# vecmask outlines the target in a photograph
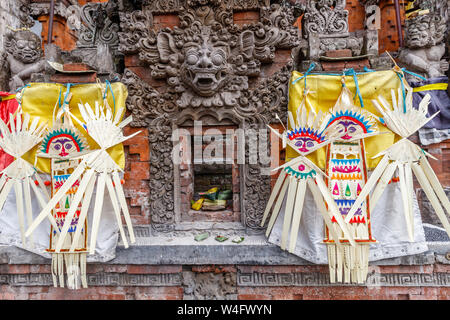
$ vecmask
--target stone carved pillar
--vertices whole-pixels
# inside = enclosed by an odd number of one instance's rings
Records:
[[[379,4],[379,0],[359,0],[364,5],[365,9],[365,31],[364,52],[367,54],[371,54],[378,57],[378,31],[381,27],[381,20]]]

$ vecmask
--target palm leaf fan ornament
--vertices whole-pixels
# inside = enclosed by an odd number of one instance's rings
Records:
[[[289,124],[291,129],[285,131],[282,136],[275,130],[269,126],[272,131],[298,153],[298,156],[274,170],[282,169],[276,182],[263,215],[261,226],[264,226],[272,210],[266,231],[266,236],[270,235],[286,195],[286,208],[283,223],[280,247],[289,252],[294,252],[296,245],[306,191],[309,187],[316,204],[326,224],[330,229],[330,237],[337,240],[344,234],[349,241],[354,244],[353,238],[343,220],[338,214],[338,210],[324,181],[325,173],[305,156],[329,144],[340,136],[333,126],[325,128],[331,116],[328,112],[324,114],[320,111],[317,115],[312,107],[308,113],[306,106],[308,90],[305,90],[304,96],[294,118],[292,112],[288,111]],[[333,215],[337,217],[338,227],[334,227],[332,220]]]
[[[376,240],[372,237],[370,221],[370,211],[366,197],[358,204],[355,200],[367,182],[367,166],[366,162],[364,138],[379,134],[376,122],[376,117],[369,112],[354,105],[351,91],[345,86],[344,77],[341,94],[331,111],[331,116],[326,127],[333,126],[339,134],[339,138],[331,142],[327,147],[327,156],[326,173],[329,177],[326,182],[333,199],[332,204],[335,208],[332,221],[335,226],[339,220],[344,218],[344,222],[356,244],[351,246],[351,239],[344,234],[336,242],[335,237],[331,238],[330,234],[334,227],[327,226],[324,242],[326,243],[330,270],[330,282],[352,282],[363,283],[367,277],[368,267],[369,245]],[[353,209],[356,215],[353,219],[349,219],[348,212]]]
[[[67,286],[71,289],[79,289],[79,277],[83,287],[87,287],[86,273],[87,237],[87,222],[78,225],[78,218],[83,210],[87,210],[87,206],[71,205],[80,184],[81,177],[73,183],[71,187],[51,211],[57,223],[58,229],[52,228],[50,234],[48,251],[52,257],[52,274],[54,286],[58,287],[58,278],[61,287],[64,287],[64,265],[67,272]],[[50,159],[52,195],[56,193],[70,176],[71,172],[77,168],[81,161],[80,156],[88,152],[88,144],[84,137],[73,124],[70,117],[69,103],[72,94],[68,93],[64,96],[64,101],[57,113],[53,112],[53,126],[47,130],[41,145],[40,151],[36,156]],[[64,242],[61,250],[57,252],[55,248],[60,239],[62,229],[65,221],[70,221],[70,226],[68,230],[68,236],[64,236]],[[81,236],[75,244],[75,253],[67,253],[73,242],[73,236],[78,228],[81,228]],[[58,100],[54,109],[60,104]],[[75,210],[75,216],[71,211]]]
[[[412,89],[402,76],[405,96],[399,88],[397,94],[392,89],[391,94],[391,104],[380,94],[377,99],[371,101],[381,114],[385,125],[402,138],[387,149],[372,158],[383,157],[355,202],[359,203],[373,190],[370,199],[370,207],[374,208],[376,204],[396,170],[398,169],[399,182],[402,198],[401,196],[409,240],[413,243],[414,237],[413,196],[414,192],[413,183],[413,174],[417,179],[431,203],[446,231],[450,236],[450,225],[443,209],[450,215],[450,203],[440,183],[429,162],[427,157],[435,158],[410,140],[408,138],[436,116],[439,111],[427,118],[428,107],[430,100],[429,93],[422,99],[417,109],[413,107]],[[354,214],[354,210],[351,210],[346,219],[350,219]]]
[[[78,223],[68,253],[74,252],[82,230],[79,226],[83,224],[86,218],[89,205],[91,201],[95,184],[97,184],[89,246],[89,253],[94,255],[104,199],[105,187],[107,188],[112,204],[121,237],[125,247],[129,247],[122,223],[121,211],[125,219],[131,243],[135,243],[135,237],[119,174],[122,170],[105,150],[122,143],[140,133],[140,131],[128,136],[123,135],[122,129],[132,121],[132,115],[121,122],[122,115],[125,111],[125,107],[120,107],[114,115],[105,98],[103,107],[96,101],[94,109],[87,103],[78,105],[84,123],[72,115],[75,120],[84,127],[91,138],[99,145],[100,149],[93,150],[81,156],[82,161],[54,195],[27,231],[26,236],[30,235],[71,187],[82,176],[77,190],[73,198],[70,209],[67,215],[54,251],[60,252],[68,233],[74,215],[79,204],[83,200],[81,213],[78,218]]]
[[[21,157],[31,150],[41,142],[44,134],[47,127],[47,123],[40,123],[40,117],[34,117],[32,121],[29,113],[23,113],[20,106],[16,114],[17,115],[9,114],[9,121],[7,124],[0,118],[0,147],[8,154],[14,157],[14,161],[1,172],[0,185],[0,208],[4,208],[3,207],[7,198],[13,187],[15,193],[19,225],[22,243],[26,247],[32,248],[34,245],[32,237],[28,243],[25,234],[26,227],[32,224],[33,216],[31,198],[32,200],[32,189],[42,209],[50,197],[44,183],[32,165]],[[52,226],[56,227],[56,221],[49,213],[47,216]]]

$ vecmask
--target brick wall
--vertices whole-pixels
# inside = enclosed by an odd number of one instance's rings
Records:
[[[148,130],[144,128],[139,129],[128,127],[124,128],[124,134],[128,136],[142,129],[142,132],[134,137],[124,142],[124,147],[126,156],[124,180],[125,180],[124,188],[130,210],[130,214],[134,225],[150,224],[149,203],[148,195],[150,191],[149,183],[150,173],[150,156],[148,140]]]
[[[299,284],[299,279],[305,278],[312,282],[326,276],[328,272],[326,266],[251,266],[233,265],[185,266],[161,265],[157,266],[141,265],[102,265],[88,264],[87,268],[89,288],[76,291],[53,287],[51,283],[50,267],[46,265],[14,265],[0,264],[0,300],[7,300],[132,300],[179,300],[185,298],[208,298],[212,293],[225,299],[252,300],[424,300],[447,300],[450,293],[449,282],[444,286],[439,285],[445,274],[450,273],[450,265],[439,264],[420,266],[369,266],[369,278],[372,273],[384,281],[379,284],[363,286],[351,285],[338,285],[332,286]],[[248,277],[249,274],[256,275],[253,280]],[[36,285],[38,281],[44,282],[44,285]],[[204,284],[210,280],[210,287]],[[191,279],[196,279],[197,283],[192,283]]]

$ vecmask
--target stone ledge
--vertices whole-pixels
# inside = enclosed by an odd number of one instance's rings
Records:
[[[159,234],[154,234],[150,226],[139,226],[135,229],[136,237],[136,243],[125,249],[121,243],[117,246],[115,258],[108,262],[99,264],[125,265],[222,265],[316,265],[308,261],[282,250],[277,246],[268,242],[264,235],[245,235],[244,229],[240,223],[229,223],[222,229],[213,228],[214,223],[198,223],[195,230],[191,230],[192,224],[180,224],[175,233]],[[372,262],[369,265],[380,266],[407,265],[424,265],[437,263],[450,264],[446,256],[450,251],[450,241],[441,235],[432,241],[427,237],[429,251],[419,254],[380,260]],[[0,245],[0,264],[49,264],[51,260],[13,246]],[[193,233],[210,231],[210,237],[200,242],[194,240]],[[246,240],[238,244],[231,243],[232,235],[244,235]],[[215,241],[214,237],[219,234],[227,235],[230,239],[222,243]],[[425,227],[427,235],[429,227]],[[445,241],[435,241],[441,239]]]
[[[310,262],[281,250],[277,245],[268,244],[258,236],[246,238],[246,244],[221,244],[212,239],[207,239],[200,244],[189,238],[179,238],[175,240],[148,238],[149,243],[141,243],[133,245],[126,249],[122,246],[117,246],[116,257],[112,260],[102,264],[125,265],[129,264],[138,265],[226,265],[315,265]],[[433,264],[437,262],[449,264],[444,255],[431,251],[420,254],[375,261],[369,265],[385,266],[392,265],[420,265]],[[16,247],[10,246],[0,246],[0,263],[7,264],[49,264],[50,260]],[[448,243],[446,248],[450,247]]]

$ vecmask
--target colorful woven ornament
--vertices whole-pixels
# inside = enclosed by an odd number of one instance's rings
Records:
[[[78,220],[81,213],[87,211],[88,207],[85,202],[83,207],[81,204],[76,206],[72,204],[73,199],[80,185],[80,178],[72,184],[72,186],[55,206],[52,211],[53,216],[56,221],[58,229],[52,228],[50,233],[49,246],[47,250],[52,256],[52,274],[54,286],[58,287],[58,278],[60,287],[64,287],[64,266],[67,273],[67,286],[71,289],[76,289],[80,288],[78,279],[81,279],[81,285],[85,288],[87,287],[86,272],[87,238],[87,221],[82,224],[78,225]],[[71,172],[77,168],[81,161],[79,157],[87,152],[88,146],[85,139],[76,128],[71,121],[69,108],[70,94],[63,100],[65,101],[54,118],[52,128],[48,129],[40,148],[40,152],[36,156],[51,159],[51,186],[52,194],[56,194],[69,178]],[[65,222],[70,216],[70,226],[68,231],[70,236],[66,237],[62,248],[58,253],[55,249]],[[82,235],[75,244],[75,253],[68,252],[73,242],[73,236],[78,228],[80,228]]]
[[[396,97],[395,90],[391,90],[392,107],[381,94],[377,100],[372,100],[374,105],[382,115],[386,126],[402,138],[386,150],[373,157],[375,158],[383,156],[367,183],[363,188],[356,202],[358,204],[369,195],[370,191],[375,187],[370,198],[370,207],[374,208],[397,168],[407,229],[410,241],[414,242],[413,191],[413,173],[427,196],[446,231],[450,236],[450,224],[443,209],[450,215],[450,203],[437,177],[428,161],[427,156],[437,159],[422,149],[408,138],[436,116],[439,112],[427,118],[428,106],[431,97],[427,94],[421,101],[418,109],[413,107],[413,90],[405,80],[403,75],[402,79],[406,94],[399,90]],[[347,219],[351,219],[355,212],[354,207],[349,213]]]
[[[325,130],[331,114],[319,112],[317,115],[312,107],[309,112],[306,111],[307,91],[296,115],[296,121],[291,112],[287,112],[291,129],[281,135],[271,127],[269,127],[281,140],[286,138],[286,143],[297,152],[299,156],[279,167],[273,170],[283,169],[280,173],[270,197],[262,218],[261,227],[265,224],[271,210],[272,211],[266,232],[267,237],[271,233],[285,197],[287,194],[280,248],[291,252],[295,250],[304,202],[307,186],[312,193],[316,204],[325,222],[330,228],[332,236],[337,240],[342,232],[353,242],[353,238],[344,222],[338,215],[338,211],[328,210],[325,201],[332,201],[331,195],[323,180],[324,172],[305,156],[327,145],[339,137],[333,126]],[[332,216],[338,216],[337,222],[342,229],[333,228]]]
[[[123,135],[122,129],[133,120],[131,116],[123,121],[120,120],[126,108],[120,107],[114,114],[105,97],[103,107],[97,101],[94,109],[88,104],[78,104],[84,122],[82,122],[69,112],[70,116],[80,124],[94,141],[99,145],[100,149],[88,151],[80,156],[80,162],[53,196],[26,232],[28,237],[46,217],[51,210],[66,197],[67,193],[73,188],[74,184],[79,184],[70,202],[70,210],[68,211],[54,250],[58,253],[62,252],[67,243],[71,243],[67,253],[75,253],[83,231],[95,184],[97,184],[94,208],[92,219],[92,229],[90,233],[89,254],[95,254],[97,235],[98,235],[106,185],[111,200],[119,230],[125,248],[129,247],[122,223],[121,211],[125,219],[131,243],[135,243],[135,237],[119,174],[122,170],[119,166],[111,157],[106,150],[119,144],[141,133],[137,132],[127,137]],[[78,216],[80,202],[81,210]],[[77,220],[76,225],[72,223]],[[76,231],[72,234],[70,230]]]
[[[329,190],[334,201],[327,202],[333,212],[338,212],[332,219],[334,226],[326,226],[326,233],[324,241],[327,245],[328,259],[330,271],[330,282],[352,282],[363,283],[367,277],[369,250],[370,243],[375,241],[372,236],[370,224],[370,212],[367,199],[363,198],[363,202],[355,204],[356,197],[361,187],[367,182],[367,169],[365,153],[364,138],[378,134],[375,117],[370,113],[354,105],[352,101],[352,94],[343,82],[342,91],[334,107],[331,111],[331,117],[328,122],[328,126],[334,125],[340,137],[330,143],[327,147],[327,162],[326,173],[331,176],[327,181]],[[356,244],[351,246],[350,238],[339,230],[341,226],[336,224],[341,219],[345,219],[345,224]],[[354,210],[357,215],[353,220],[348,219],[348,212]],[[338,232],[339,237],[329,235]]]
[[[47,127],[46,123],[39,124],[39,117],[35,117],[30,123],[30,115],[22,112],[20,107],[15,116],[10,113],[8,125],[0,118],[0,147],[8,154],[14,158],[14,161],[7,166],[1,173],[0,184],[0,207],[2,209],[8,195],[13,187],[15,192],[18,218],[22,243],[24,247],[33,247],[34,245],[31,237],[28,243],[25,234],[25,230],[27,226],[31,225],[33,216],[31,198],[32,198],[31,189],[32,189],[38,201],[43,209],[50,196],[44,184],[33,166],[22,158],[22,156],[39,144]],[[55,219],[48,213],[48,217],[53,227],[57,226]],[[38,181],[40,185],[36,185],[34,181]],[[25,211],[26,213],[26,222],[25,219]]]

